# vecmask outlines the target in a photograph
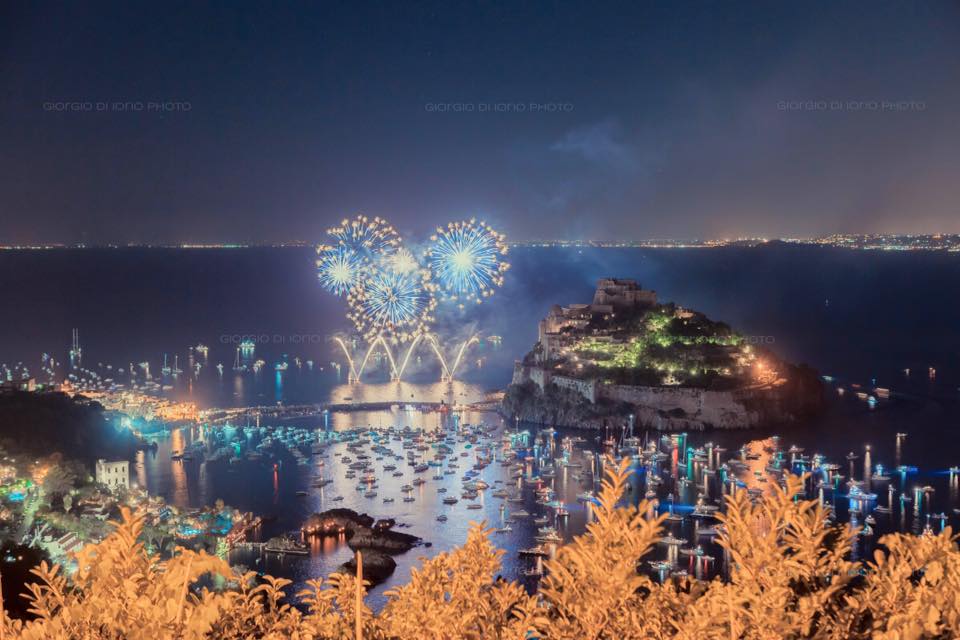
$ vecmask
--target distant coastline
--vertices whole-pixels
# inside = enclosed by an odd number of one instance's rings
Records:
[[[754,247],[769,244],[785,244],[830,247],[859,250],[904,251],[941,251],[960,252],[960,234],[940,233],[914,234],[884,234],[851,233],[809,237],[770,237],[748,236],[729,238],[652,238],[628,240],[621,239],[613,240],[596,239],[580,240],[546,239],[515,240],[508,243],[510,247],[631,248],[673,248],[677,249],[731,247]],[[267,248],[315,248],[316,243],[302,240],[269,242],[233,241],[151,243],[113,243],[109,242],[89,244],[80,243],[40,242],[16,244],[0,244],[0,251],[37,250],[128,249],[172,249],[195,250]]]

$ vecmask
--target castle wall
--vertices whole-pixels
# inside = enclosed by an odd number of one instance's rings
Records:
[[[637,421],[644,426],[655,428],[677,428],[673,426],[665,427],[664,423],[674,421],[694,423],[719,428],[738,428],[754,426],[760,422],[761,414],[747,409],[739,393],[732,391],[715,391],[677,387],[658,387],[615,385],[599,385],[598,396],[613,401],[629,403],[637,408]]]
[[[529,381],[533,382],[542,389],[551,382],[551,373],[539,367],[524,366],[519,360],[515,365],[512,384],[522,384]]]
[[[553,375],[550,380],[559,387],[572,390],[576,392],[587,400],[592,403],[596,403],[598,385],[596,380],[584,380],[570,377]]]

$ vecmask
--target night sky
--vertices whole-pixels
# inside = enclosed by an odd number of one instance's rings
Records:
[[[133,243],[317,241],[332,223],[357,212],[383,216],[415,238],[449,219],[478,216],[515,238],[618,239],[817,235],[836,232],[960,232],[960,2],[555,2],[412,3],[137,2],[57,3],[7,0],[0,7],[0,244],[48,242]]]

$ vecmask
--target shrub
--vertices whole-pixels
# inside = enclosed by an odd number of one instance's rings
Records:
[[[166,562],[147,552],[141,541],[142,518],[125,510],[109,537],[77,554],[78,571],[68,580],[57,567],[41,563],[27,597],[35,620],[25,622],[2,617],[2,636],[29,639],[64,638],[197,639],[201,638],[392,639],[472,639],[523,640],[527,638],[590,639],[648,638],[777,640],[784,638],[862,639],[953,638],[960,634],[960,556],[951,530],[918,536],[895,534],[885,536],[871,561],[860,563],[849,559],[856,532],[848,526],[831,524],[827,508],[814,501],[798,500],[804,480],[792,476],[756,502],[744,491],[728,498],[718,540],[726,555],[727,579],[702,582],[684,578],[657,584],[639,570],[640,562],[660,537],[662,519],[653,516],[646,500],[635,507],[618,506],[630,472],[628,461],[609,472],[599,496],[594,522],[550,561],[538,595],[529,596],[519,584],[497,578],[502,552],[494,547],[484,526],[474,524],[463,547],[425,559],[407,584],[388,591],[385,608],[376,615],[364,604],[365,585],[359,576],[339,574],[311,582],[297,595],[306,606],[306,613],[288,604],[285,589],[291,581],[267,576],[257,585],[254,574],[234,575],[223,561],[203,553],[181,549]],[[227,582],[225,589],[212,589],[210,575]]]

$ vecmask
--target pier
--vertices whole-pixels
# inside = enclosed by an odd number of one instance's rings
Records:
[[[429,412],[456,409],[457,410],[488,410],[496,404],[485,400],[465,405],[426,401],[408,402],[398,401],[328,403],[305,405],[248,407],[244,408],[210,410],[200,417],[201,421],[213,425],[222,425],[236,423],[247,418],[258,419],[290,420],[318,416],[329,412],[389,411],[397,407],[403,410]]]

